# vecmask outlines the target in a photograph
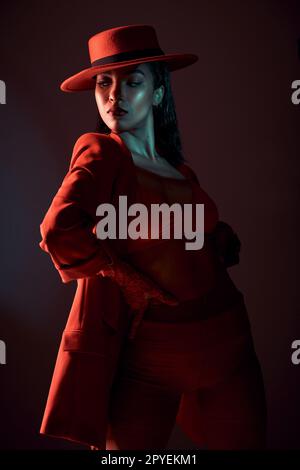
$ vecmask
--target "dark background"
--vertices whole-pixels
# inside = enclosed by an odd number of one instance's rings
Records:
[[[298,132],[300,107],[291,103],[291,82],[300,78],[297,39],[300,35],[300,2],[290,0],[204,1],[97,1],[15,2],[1,6],[0,29],[0,77],[7,85],[7,105],[0,105],[1,195],[1,232],[0,337],[7,345],[7,365],[0,365],[0,449],[81,448],[75,444],[39,435],[39,428],[47,396],[61,333],[67,318],[77,283],[63,284],[50,259],[38,246],[40,240],[39,225],[67,170],[75,140],[83,133],[94,130],[97,114],[93,91],[67,95],[58,89],[61,81],[89,65],[87,39],[103,29],[134,23],[152,24],[156,29],[162,49],[166,52],[189,52],[199,54],[200,60],[192,66],[172,73],[172,81],[185,157],[196,172],[203,187],[217,203],[221,219],[233,226],[242,243],[240,264],[228,269],[231,277],[245,296],[257,351],[265,378],[269,415],[269,445],[272,449],[299,448],[300,405],[299,401],[300,367],[291,363],[291,342],[300,338],[299,301],[299,140]],[[192,444],[176,427],[169,443],[172,448],[193,448]]]

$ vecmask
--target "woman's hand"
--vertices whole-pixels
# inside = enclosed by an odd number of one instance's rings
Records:
[[[164,303],[168,305],[174,306],[178,305],[178,301],[170,294],[161,289],[150,279],[138,271],[131,265],[122,261],[116,261],[112,266],[108,266],[108,269],[104,269],[99,272],[104,276],[107,276],[112,278],[119,284],[121,288],[127,303],[130,305],[133,315],[132,321],[128,335],[129,339],[133,340],[144,313],[150,302],[157,303]]]
[[[160,288],[150,279],[138,271],[131,265],[120,260],[113,265],[101,270],[100,274],[105,277],[105,276],[110,277],[116,281],[121,287],[126,300],[133,310],[139,311],[145,309],[150,301],[154,303],[164,303],[168,305],[174,306],[178,305],[178,300],[173,296]]]

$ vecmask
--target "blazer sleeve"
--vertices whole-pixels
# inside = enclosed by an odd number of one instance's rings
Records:
[[[42,250],[49,254],[55,267],[64,283],[81,278],[95,276],[100,270],[109,265],[113,265],[116,256],[106,240],[99,240],[94,232],[96,221],[96,207],[102,202],[110,202],[113,182],[116,172],[113,163],[116,159],[109,158],[99,140],[94,134],[83,134],[76,142],[74,146],[69,170],[63,180],[61,185],[56,194],[40,225],[40,231],[42,238],[39,245]]]
[[[236,233],[231,226],[227,223],[223,221],[218,221],[217,225],[212,234],[213,239],[216,247],[217,252],[219,256],[226,268],[239,264],[240,260],[241,241]]]

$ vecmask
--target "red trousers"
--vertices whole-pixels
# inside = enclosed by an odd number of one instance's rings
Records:
[[[154,306],[147,311],[139,327],[139,331],[133,340],[127,340],[122,351],[118,373],[112,389],[110,412],[110,422],[106,450],[121,449],[165,449],[176,422],[196,446],[203,449],[263,449],[266,445],[266,406],[264,386],[261,370],[255,351],[247,312],[242,294],[235,304],[217,314],[206,317],[197,303],[187,304],[176,311],[167,305]]]

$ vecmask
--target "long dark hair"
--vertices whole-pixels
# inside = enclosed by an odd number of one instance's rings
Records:
[[[154,127],[155,143],[158,149],[159,154],[167,160],[171,164],[175,166],[186,161],[182,153],[182,146],[178,126],[174,100],[171,85],[170,72],[166,63],[164,62],[148,62],[152,72],[154,88],[155,89],[162,85],[164,86],[164,95],[160,104],[153,107]],[[110,130],[103,120],[98,112],[97,125],[95,131],[100,133],[109,134]]]

